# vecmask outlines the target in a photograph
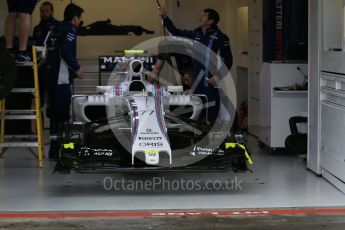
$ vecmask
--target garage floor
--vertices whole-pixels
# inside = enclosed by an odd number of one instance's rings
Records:
[[[159,218],[121,218],[79,219],[54,219],[26,220],[12,220],[0,221],[0,229],[9,229],[13,230],[20,229],[36,229],[59,230],[63,229],[84,230],[102,229],[106,230],[111,229],[126,229],[130,230],[139,229],[158,229],[173,230],[215,229],[219,230],[226,229],[234,229],[239,230],[243,229],[262,230],[288,230],[292,229],[297,230],[334,230],[345,229],[345,215],[314,215],[306,216],[274,216],[242,217],[193,217],[183,218],[179,217]]]
[[[9,150],[0,161],[0,212],[23,211],[67,211],[86,210],[90,211],[99,210],[172,210],[191,209],[195,210],[206,209],[245,209],[249,208],[314,207],[328,207],[345,206],[345,195],[339,191],[325,180],[306,170],[305,162],[295,156],[281,154],[272,156],[258,149],[255,138],[249,139],[255,152],[253,157],[255,164],[252,168],[253,173],[242,174],[236,175],[232,173],[175,173],[136,175],[125,175],[121,174],[107,175],[79,175],[75,174],[67,175],[52,174],[54,163],[47,161],[43,170],[36,169],[36,159],[26,150]],[[164,189],[160,186],[154,190],[144,190],[134,191],[109,189],[109,191],[104,188],[104,179],[110,176],[110,180],[118,180],[135,181],[156,178],[167,180],[201,180],[203,186],[209,181],[219,180],[223,183],[230,180],[240,181],[240,189],[211,190],[189,191],[182,189],[177,191]]]

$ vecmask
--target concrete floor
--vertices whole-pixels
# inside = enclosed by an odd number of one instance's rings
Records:
[[[288,230],[292,229],[297,230],[336,230],[345,229],[345,215],[310,215],[306,216],[268,216],[246,217],[188,217],[184,218],[180,217],[158,218],[115,218],[71,219],[50,219],[28,220],[12,220],[0,221],[0,230],[35,229],[58,230],[64,229],[67,230],[87,230],[91,229],[106,230],[125,229],[130,230],[141,229],[188,230],[206,230],[213,229],[217,230],[234,229],[239,230],[243,229],[262,230]]]
[[[195,210],[204,209],[244,209],[251,208],[308,207],[328,207],[345,206],[345,195],[323,179],[306,170],[305,162],[297,157],[288,155],[278,155],[272,156],[258,149],[255,139],[251,139],[251,145],[254,150],[254,160],[255,164],[252,168],[253,173],[242,174],[236,175],[232,173],[191,173],[187,174],[175,173],[136,175],[125,175],[121,174],[107,175],[80,175],[76,174],[66,175],[52,174],[54,163],[47,161],[44,170],[37,169],[35,158],[25,150],[9,150],[0,161],[0,212],[21,211],[46,211],[105,210],[170,210],[191,209]],[[110,175],[112,179],[121,179],[137,181],[145,179],[150,180],[154,177],[173,180],[200,180],[205,184],[209,180],[219,180],[223,183],[236,178],[241,181],[242,190],[235,190],[231,189],[221,190],[200,191],[168,190],[159,187],[152,191],[145,190],[133,191],[124,191],[106,190],[103,185],[104,178]]]

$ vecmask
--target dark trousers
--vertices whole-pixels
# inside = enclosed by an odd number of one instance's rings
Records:
[[[50,133],[53,137],[53,135],[58,135],[61,126],[70,119],[70,109],[72,93],[71,89],[71,85],[67,84],[63,84],[65,85],[59,85],[53,88],[48,90],[49,103],[50,111]]]
[[[213,123],[214,122],[217,120],[220,108],[220,98],[219,89],[211,87],[200,87],[200,84],[195,91],[194,94],[199,94],[207,96],[208,102],[208,107],[202,111],[201,117],[202,117],[206,118],[206,109],[208,112],[208,118],[209,122]],[[204,104],[207,102],[203,100],[205,99],[204,98],[200,98],[202,99]]]
[[[7,0],[8,8],[8,12],[11,13],[13,12],[18,13],[26,13],[31,15],[35,8],[37,2],[34,0]]]

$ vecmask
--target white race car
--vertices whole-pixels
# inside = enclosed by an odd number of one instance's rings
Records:
[[[248,170],[247,163],[251,164],[250,151],[242,135],[229,135],[229,130],[219,130],[215,124],[210,125],[205,119],[201,120],[200,117],[204,110],[203,95],[182,95],[183,88],[178,86],[165,88],[159,84],[151,84],[144,79],[143,63],[139,60],[132,60],[128,65],[125,79],[120,82],[116,81],[110,86],[100,86],[96,88],[100,95],[78,95],[73,97],[73,116],[72,122],[66,124],[60,138],[61,146],[60,157],[54,171],[68,174],[72,171],[82,172],[127,171],[202,170],[233,170],[237,172],[243,172]],[[218,127],[226,127],[220,123]]]

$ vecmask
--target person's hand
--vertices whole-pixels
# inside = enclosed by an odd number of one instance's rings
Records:
[[[163,7],[159,7],[158,10],[158,15],[162,17],[163,18],[167,17],[167,12],[165,8]]]
[[[76,74],[78,79],[82,79],[84,74],[84,70],[81,68],[80,67],[78,71],[76,71]]]
[[[210,85],[217,86],[220,80],[217,76],[214,76],[210,78],[208,82]]]
[[[149,83],[153,84],[154,83],[157,81],[158,77],[158,73],[157,72],[153,70],[150,74]]]

